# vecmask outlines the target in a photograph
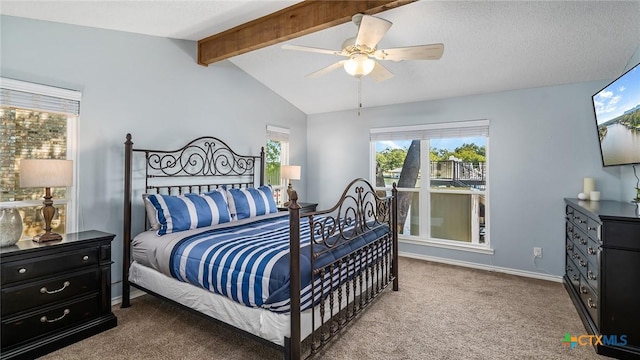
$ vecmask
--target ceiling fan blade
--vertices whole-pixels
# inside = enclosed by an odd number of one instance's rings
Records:
[[[372,16],[367,15],[363,15],[359,27],[355,43],[356,46],[365,46],[373,50],[392,25],[390,21]]]
[[[342,60],[342,61],[337,62],[319,70],[307,75],[306,77],[311,78],[316,78],[326,74],[343,66],[343,65],[346,60]]]
[[[285,44],[281,47],[282,49],[293,50],[310,52],[319,53],[332,55],[347,56],[342,51],[338,51],[334,50],[319,48],[303,46]]]
[[[378,50],[371,56],[379,60],[390,60],[394,61],[409,60],[437,60],[441,58],[444,50],[444,44],[440,43],[437,44],[423,45],[399,48],[384,49]]]
[[[374,68],[369,75],[371,78],[377,82],[381,82],[389,79],[393,77],[394,75],[387,69],[383,66],[377,62],[376,61]]]

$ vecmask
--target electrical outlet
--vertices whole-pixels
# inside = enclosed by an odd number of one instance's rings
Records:
[[[542,257],[542,248],[540,247],[534,247],[533,249],[533,253],[534,257]]]

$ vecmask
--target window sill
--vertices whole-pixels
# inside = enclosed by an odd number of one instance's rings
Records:
[[[426,246],[442,248],[454,250],[464,251],[477,253],[490,255],[494,255],[494,250],[487,245],[478,244],[458,243],[452,241],[448,241],[429,239],[423,239],[405,238],[399,237],[399,242],[403,243]]]

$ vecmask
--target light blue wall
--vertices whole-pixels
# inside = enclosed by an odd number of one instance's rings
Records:
[[[360,117],[355,110],[308,116],[308,135],[309,195],[326,207],[336,200],[336,190],[353,177],[369,177],[369,128],[483,119],[490,120],[489,152],[490,200],[489,206],[491,247],[495,249],[495,255],[489,255],[416,245],[401,244],[400,250],[426,256],[440,257],[486,265],[560,276],[564,271],[564,197],[575,197],[582,189],[583,177],[594,177],[604,199],[622,199],[620,168],[602,168],[591,100],[591,96],[607,82],[590,82],[559,86],[538,88],[482,95],[364,109]],[[543,258],[537,260],[538,269],[532,263],[532,249],[535,245],[543,248]],[[363,86],[379,86],[372,83]]]
[[[197,136],[212,135],[222,139],[238,152],[257,155],[265,142],[265,126],[271,124],[291,129],[291,162],[306,168],[306,115],[228,61],[202,67],[195,63],[196,43],[142,35],[1,16],[1,76],[82,91],[81,116],[79,123],[79,184],[80,230],[95,229],[117,234],[111,248],[114,262],[112,276],[114,283],[121,279],[122,256],[123,166],[124,142],[126,133],[132,133],[135,145],[144,148],[160,146],[175,150]],[[301,180],[295,187],[305,193],[306,184]],[[113,288],[114,297],[120,295],[120,285]],[[143,212],[139,206],[133,210]]]

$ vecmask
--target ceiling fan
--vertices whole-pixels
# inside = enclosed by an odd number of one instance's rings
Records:
[[[368,75],[378,83],[394,76],[391,72],[375,60],[389,60],[393,61],[412,60],[439,60],[444,52],[444,45],[440,43],[388,49],[377,49],[376,46],[392,25],[390,21],[369,15],[357,14],[352,17],[352,20],[358,28],[357,36],[346,39],[342,45],[342,49],[338,51],[319,48],[286,44],[282,46],[283,49],[304,51],[348,57],[348,59],[342,60],[310,74],[306,77],[315,78],[323,75],[343,66],[347,73],[357,78]]]

